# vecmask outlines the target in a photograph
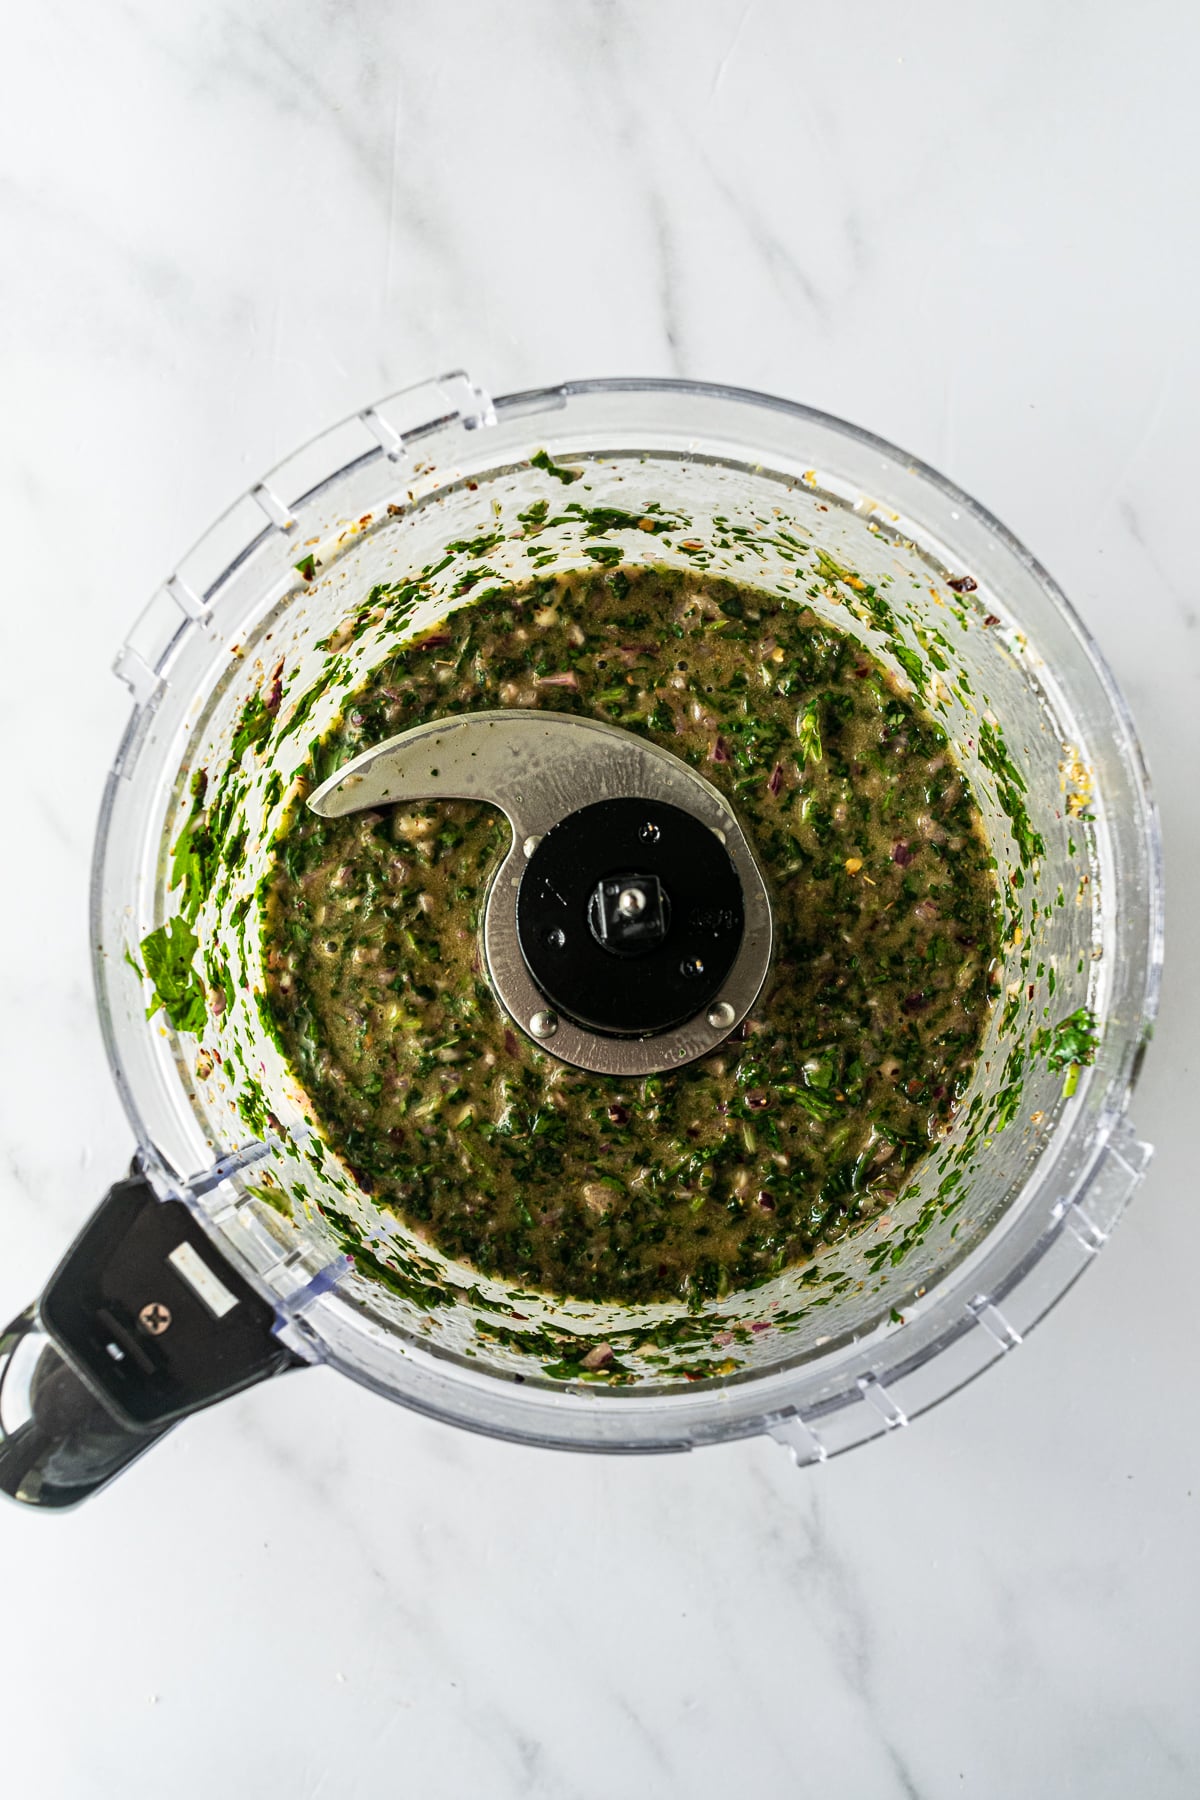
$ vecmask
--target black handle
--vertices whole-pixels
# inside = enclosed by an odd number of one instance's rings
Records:
[[[39,1323],[36,1307],[30,1307],[0,1335],[0,1492],[26,1504],[55,1509],[76,1505],[112,1478],[154,1442],[162,1431],[132,1432],[122,1427],[70,1368]]]
[[[76,1504],[104,1485],[182,1418],[242,1389],[301,1364],[275,1338],[275,1311],[228,1260],[181,1201],[161,1201],[142,1176],[116,1184],[75,1242],[36,1305],[25,1310],[0,1338],[0,1492],[29,1505],[58,1509]]]

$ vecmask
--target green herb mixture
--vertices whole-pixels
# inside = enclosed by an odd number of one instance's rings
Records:
[[[604,566],[486,595],[378,666],[316,751],[322,775],[371,745],[432,717],[488,707],[531,706],[591,715],[647,736],[701,770],[734,804],[771,889],[778,954],[765,991],[745,1024],[713,1054],[677,1072],[619,1081],[564,1067],[506,1019],[483,973],[477,925],[490,876],[508,845],[507,823],[490,807],[454,801],[320,820],[298,800],[281,827],[263,897],[268,1007],[280,1041],[329,1141],[373,1199],[450,1257],[519,1284],[597,1301],[700,1300],[744,1288],[810,1256],[890,1208],[911,1170],[947,1128],[971,1077],[991,1003],[1000,919],[993,860],[968,788],[938,727],[858,643],[795,603],[701,574]]]

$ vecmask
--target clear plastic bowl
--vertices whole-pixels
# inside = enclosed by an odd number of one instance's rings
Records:
[[[810,1462],[901,1425],[1014,1347],[1094,1257],[1149,1157],[1124,1115],[1154,1014],[1162,949],[1160,842],[1140,749],[1124,701],[1080,620],[1038,562],[987,512],[932,471],[867,433],[782,399],[697,384],[630,380],[576,383],[496,400],[458,373],[390,398],[330,431],[269,474],[204,536],[139,618],[116,663],[135,704],[106,792],[96,849],[91,908],[99,1005],[113,1072],[155,1187],[189,1202],[222,1247],[274,1302],[285,1343],[435,1417],[521,1441],[580,1449],[667,1450],[768,1430]],[[308,1123],[303,1097],[260,1021],[255,996],[262,986],[255,893],[269,836],[309,747],[395,636],[365,605],[372,586],[432,569],[411,632],[463,601],[451,592],[473,559],[445,547],[503,531],[484,561],[500,580],[532,573],[519,513],[544,497],[560,512],[565,497],[636,510],[654,502],[689,519],[687,543],[618,533],[628,558],[702,566],[808,602],[923,690],[974,785],[993,839],[1007,910],[1003,988],[974,1083],[954,1126],[892,1210],[804,1267],[689,1314],[665,1305],[630,1311],[522,1293],[448,1264],[375,1209]],[[197,1039],[147,1015],[143,982],[126,954],[177,910],[169,852],[189,811],[192,771],[220,778],[243,707],[283,663],[284,697],[270,742],[242,756],[245,858],[195,925],[210,973],[228,967],[235,1003]],[[1037,1046],[1039,1034],[1082,1005],[1097,1016],[1099,1048],[1071,1098]],[[587,566],[581,525],[567,522],[537,536],[563,567]],[[617,1384],[578,1365],[598,1341],[617,1343],[628,1372]],[[530,458],[540,450],[583,475],[568,491]]]

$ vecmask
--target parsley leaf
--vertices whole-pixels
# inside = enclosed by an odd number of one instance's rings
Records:
[[[1043,1028],[1034,1035],[1031,1046],[1035,1053],[1045,1052],[1048,1068],[1056,1072],[1065,1070],[1064,1097],[1070,1098],[1077,1088],[1079,1068],[1093,1063],[1098,1045],[1098,1028],[1094,1012],[1081,1006],[1052,1028]]]
[[[176,1030],[199,1034],[206,1022],[205,989],[193,963],[198,941],[188,922],[183,917],[176,916],[141,940],[141,949],[146,975],[154,988],[154,1003],[146,1010],[149,1018],[161,1007]]]
[[[270,733],[274,722],[274,714],[264,702],[260,693],[255,692],[245,707],[233,736],[230,753],[231,761],[239,763],[246,748],[260,744]]]
[[[893,645],[893,651],[897,660],[917,690],[923,690],[926,680],[926,671],[924,663],[917,652],[904,645]]]
[[[531,466],[543,470],[564,484],[569,484],[581,478],[582,472],[567,469],[553,462],[546,450],[542,449],[535,453],[530,459]]]

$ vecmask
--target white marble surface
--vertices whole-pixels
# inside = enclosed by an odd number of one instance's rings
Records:
[[[184,1427],[109,1493],[68,1520],[0,1513],[0,1718],[4,1793],[101,1800],[136,1794],[610,1800],[750,1794],[1190,1800],[1200,1789],[1195,1099],[1200,964],[1194,943],[1200,697],[1195,532],[1197,23],[1182,1],[813,6],[796,0],[443,0],[43,2],[4,13],[0,121],[0,700],[8,810],[0,904],[0,1312],[23,1304],[130,1151],[93,1018],[84,909],[92,820],[126,703],[107,666],[128,622],[178,553],[249,479],[310,433],[378,394],[461,362],[494,391],[576,375],[680,372],[794,395],[871,426],[931,460],[990,504],[1056,572],[1101,640],[1138,714],[1162,801],[1174,906],[1165,1006],[1134,1116],[1160,1153],[1133,1210],[1093,1272],[1021,1352],[911,1430],[810,1473],[764,1441],[667,1460],[574,1459],[488,1443],[422,1421],[322,1372],[255,1392]]]

